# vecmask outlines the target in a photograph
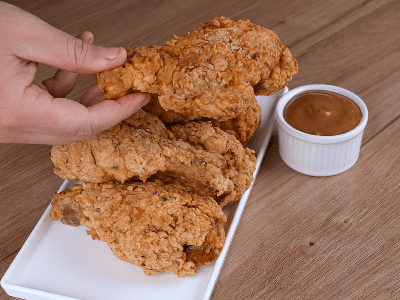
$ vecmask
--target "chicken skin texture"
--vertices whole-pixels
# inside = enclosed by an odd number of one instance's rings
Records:
[[[252,105],[244,112],[240,114],[235,118],[224,121],[219,121],[215,119],[202,119],[205,120],[209,120],[214,127],[218,127],[224,131],[232,134],[244,145],[248,142],[252,136],[256,133],[260,126],[261,122],[261,108],[258,102],[254,101]]]
[[[198,29],[180,37],[176,36],[163,46],[152,46],[128,48],[128,59],[122,66],[101,72],[97,74],[97,83],[99,87],[105,94],[106,99],[117,99],[129,93],[138,91],[157,94],[161,107],[166,110],[182,114],[189,120],[205,117],[223,121],[234,118],[249,108],[255,100],[255,95],[271,95],[285,87],[298,70],[297,62],[273,31],[254,24],[246,19],[233,20],[220,16],[200,25]]]
[[[163,123],[175,123],[177,122],[181,123],[185,123],[191,121],[186,115],[179,113],[176,112],[172,110],[166,110],[160,105],[157,94],[150,94],[151,96],[149,103],[145,105],[145,106],[141,108],[146,112],[158,117]],[[199,116],[198,118],[194,118],[197,119],[201,119]]]
[[[220,253],[224,244],[225,236],[223,225],[226,219],[221,207],[210,197],[205,197],[186,191],[182,185],[176,184],[163,185],[157,182],[135,182],[123,184],[111,182],[101,184],[87,183],[73,186],[68,190],[55,195],[50,215],[54,221],[60,219],[62,223],[73,226],[83,225],[88,228],[88,233],[92,238],[106,242],[115,256],[141,268],[147,276],[166,271],[181,277],[191,276],[197,272],[196,264],[207,265],[213,261]]]
[[[210,151],[214,153],[220,153],[224,158],[227,165],[225,176],[234,182],[235,187],[232,191],[222,194],[218,194],[218,191],[210,189],[205,189],[201,185],[193,189],[199,193],[207,193],[212,195],[222,207],[231,203],[238,201],[250,186],[253,180],[253,176],[256,166],[256,158],[254,155],[254,151],[248,148],[243,148],[243,145],[232,135],[225,132],[219,128],[212,126],[211,122],[195,121],[182,124],[175,124],[169,128],[176,138],[189,143],[194,146],[200,147],[206,151]],[[185,186],[191,186],[189,182],[185,181]]]
[[[145,181],[151,176],[160,172],[166,173],[171,177],[193,183],[189,186],[200,187],[211,195],[217,197],[221,203],[230,202],[234,199],[239,200],[241,195],[250,186],[255,168],[256,159],[252,150],[243,147],[235,137],[205,122],[195,126],[185,125],[185,137],[176,130],[178,137],[168,130],[158,118],[139,109],[137,113],[91,140],[71,143],[66,145],[52,146],[51,157],[55,167],[54,171],[60,178],[73,180],[78,179],[86,182],[99,183],[116,180],[122,183],[129,179],[136,179]],[[208,138],[213,139],[215,144],[208,143],[206,148],[200,142]],[[242,182],[246,176],[246,189],[242,191],[243,187]],[[206,130],[198,130],[203,126]],[[238,157],[232,158],[233,153]]]
[[[255,100],[248,109],[240,114],[235,118],[224,121],[220,121],[210,118],[202,118],[201,121],[210,121],[214,127],[218,127],[227,132],[234,135],[243,145],[246,144],[259,128],[261,123],[261,108],[258,102]],[[158,95],[152,94],[150,102],[145,107],[144,105],[143,110],[158,117],[163,123],[184,123],[189,122],[188,118],[185,115],[177,113],[171,110],[167,111],[162,108],[158,101]]]

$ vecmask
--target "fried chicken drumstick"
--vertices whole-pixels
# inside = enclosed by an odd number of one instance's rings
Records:
[[[191,276],[197,272],[196,264],[207,265],[215,259],[221,251],[225,240],[223,225],[226,219],[221,207],[210,197],[203,197],[194,193],[186,191],[184,187],[178,184],[165,185],[157,182],[135,182],[122,185],[110,182],[101,184],[85,183],[81,185],[75,185],[68,190],[55,195],[52,205],[51,216],[53,220],[61,219],[62,223],[73,226],[84,225],[93,239],[105,241],[111,249],[114,255],[123,260],[136,265],[143,269],[145,275],[153,275],[165,271],[174,273],[179,277]]]
[[[195,190],[204,190],[210,195],[218,197],[218,201],[224,204],[239,200],[244,191],[250,186],[255,168],[256,160],[252,150],[243,147],[235,137],[213,126],[208,122],[200,122],[195,125],[186,124],[181,128],[187,128],[184,135],[175,130],[177,137],[165,128],[164,124],[156,117],[139,109],[137,113],[110,129],[103,132],[91,140],[55,146],[52,147],[51,158],[55,167],[55,174],[64,179],[78,179],[87,182],[99,183],[116,180],[122,183],[131,178],[135,178],[145,181],[152,175],[161,172],[179,180],[184,180],[187,185]]]
[[[217,17],[206,23],[201,24],[199,28],[183,36],[170,40],[163,46],[155,46],[128,48],[128,59],[122,66],[102,72],[97,74],[97,83],[99,87],[105,94],[106,99],[116,99],[135,91],[146,92],[159,95],[159,102],[165,110],[183,114],[188,121],[204,117],[216,119],[223,121],[234,118],[249,108],[255,100],[255,95],[270,95],[284,88],[298,71],[297,61],[292,57],[289,49],[285,47],[273,31],[253,24],[248,19],[240,19],[235,21],[222,17]]]

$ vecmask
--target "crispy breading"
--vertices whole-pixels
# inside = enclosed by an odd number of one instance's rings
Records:
[[[174,154],[179,155],[177,164],[179,164],[179,160],[186,161],[191,158],[184,153],[176,153],[178,145],[174,137],[157,118],[139,110],[138,112],[111,128],[101,133],[91,140],[75,142],[64,145],[56,145],[52,147],[51,154],[51,159],[55,166],[55,173],[60,177],[64,179],[78,179],[89,182],[99,183],[114,180],[122,182],[134,176],[138,176],[143,180],[160,170],[167,170],[166,163],[166,158]],[[189,145],[183,145],[181,149],[187,149]]]
[[[249,109],[239,115],[235,118],[224,121],[219,121],[215,119],[201,119],[210,121],[214,127],[218,127],[226,132],[234,134],[236,137],[243,145],[247,143],[254,134],[256,133],[260,126],[261,122],[261,108],[257,101],[254,101],[252,105],[249,108]]]
[[[150,94],[151,96],[149,103],[145,105],[145,106],[141,108],[146,112],[158,117],[163,123],[177,123],[175,122],[185,123],[191,121],[186,115],[170,110],[166,111],[166,110],[162,108],[158,100],[158,95],[154,94]]]
[[[256,166],[256,158],[253,150],[244,147],[234,136],[227,133],[217,127],[212,126],[211,122],[194,121],[183,124],[175,124],[171,126],[171,132],[179,139],[189,143],[194,146],[202,147],[205,151],[222,154],[226,162],[226,176],[234,182],[235,187],[231,192],[227,192],[219,195],[211,189],[206,190],[202,187],[195,188],[195,190],[200,193],[204,192],[211,193],[218,203],[222,206],[238,201],[250,186],[253,180],[253,176]],[[186,186],[190,187],[191,183],[183,178]]]
[[[198,29],[180,37],[176,36],[163,46],[155,46],[128,48],[128,59],[122,66],[102,72],[97,74],[97,83],[99,87],[105,94],[106,99],[117,99],[129,93],[137,91],[158,94],[161,106],[167,111],[171,110],[184,115],[189,120],[205,117],[217,119],[223,121],[234,118],[249,108],[255,98],[255,94],[271,95],[285,87],[298,70],[297,61],[293,58],[289,50],[281,42],[275,32],[251,23],[248,19],[233,20],[220,16],[200,25]]]
[[[210,118],[202,118],[201,121],[211,121],[214,127],[218,127],[227,132],[235,135],[238,140],[243,144],[246,144],[258,129],[261,123],[261,108],[256,99],[247,110],[243,112],[235,118],[224,121],[220,121]],[[158,117],[163,123],[177,123],[175,122],[184,123],[189,122],[188,118],[184,115],[171,110],[167,111],[162,108],[158,101],[157,95],[151,93],[151,99],[149,103],[143,107],[143,110]]]
[[[122,183],[131,178],[137,178],[144,181],[149,177],[159,172],[165,172],[173,177],[193,182],[197,186],[210,190],[217,197],[231,197],[236,194],[246,168],[249,183],[253,179],[252,174],[255,167],[255,157],[251,150],[245,149],[235,137],[220,130],[214,139],[220,139],[219,144],[236,145],[234,154],[238,157],[233,160],[224,148],[213,148],[199,147],[199,142],[192,138],[186,140],[182,137],[176,138],[164,125],[158,118],[139,109],[138,112],[114,127],[101,133],[95,138],[91,140],[52,147],[51,158],[55,167],[55,173],[63,179],[78,179],[88,182],[100,183],[108,181],[117,180]],[[194,133],[211,135],[204,130]],[[185,134],[190,135],[189,128]]]
[[[99,239],[106,242],[117,257],[142,268],[146,275],[152,275],[165,271],[174,273],[179,277],[191,276],[197,272],[196,264],[207,265],[213,261],[221,252],[225,239],[223,223],[227,221],[221,207],[210,197],[205,197],[186,191],[185,187],[176,183],[167,185],[156,182],[135,182],[122,185],[117,183],[110,182],[101,184],[85,183],[81,185],[74,185],[71,189],[55,195],[52,205],[51,218],[73,226],[84,225],[93,239]],[[71,218],[71,212],[76,213]]]

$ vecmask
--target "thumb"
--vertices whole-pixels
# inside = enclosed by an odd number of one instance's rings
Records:
[[[99,133],[113,126],[132,115],[149,102],[150,98],[150,94],[129,94],[117,100],[105,100],[87,108],[89,113],[89,123],[86,119],[84,126],[80,126],[81,130],[79,134],[84,136],[84,139],[88,139],[92,138]]]
[[[85,74],[98,72],[118,66],[124,63],[127,57],[126,49],[113,47],[107,48],[91,45],[83,41],[55,28],[38,18],[12,5],[7,5],[2,13],[0,23],[7,24],[7,35],[13,42],[11,45],[13,54],[18,57],[27,60],[41,63],[72,72],[81,73]]]

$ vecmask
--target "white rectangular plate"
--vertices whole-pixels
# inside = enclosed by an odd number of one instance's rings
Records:
[[[86,233],[86,228],[82,226],[74,227],[62,225],[60,221],[55,222],[50,219],[49,214],[51,206],[48,207],[7,271],[1,281],[1,285],[10,296],[31,300],[55,299],[60,300],[84,300],[155,299],[168,299],[205,300],[209,299],[230,245],[250,192],[251,186],[243,196],[240,201],[224,208],[228,221],[225,226],[226,232],[226,242],[218,259],[208,266],[200,266],[198,273],[189,278],[178,278],[173,274],[164,272],[150,277],[145,275],[140,268],[118,259],[112,253],[106,243],[99,241],[93,241]],[[254,177],[256,177],[265,153],[275,122],[274,110],[277,102],[282,94],[288,90],[286,89],[271,96],[257,96],[262,109],[262,122],[259,130],[246,146],[256,151],[257,161]],[[58,192],[68,189],[74,181],[65,181]]]

